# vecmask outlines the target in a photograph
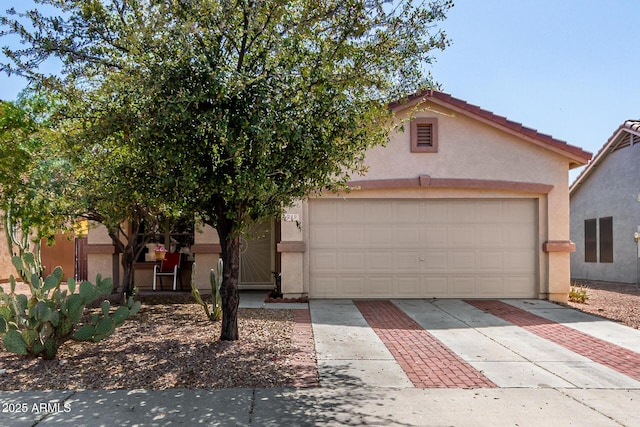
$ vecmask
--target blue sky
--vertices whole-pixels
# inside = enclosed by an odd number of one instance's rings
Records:
[[[636,0],[455,0],[455,6],[441,25],[452,40],[452,45],[443,52],[436,52],[437,61],[430,70],[444,92],[582,148],[594,154],[626,119],[640,119],[640,59],[637,52],[640,40],[637,24],[640,20],[640,3]],[[0,75],[0,99],[13,99],[24,86],[24,81]],[[29,4],[30,0],[0,0],[2,10],[13,5],[21,8]],[[570,180],[576,176],[577,171],[571,171]],[[8,40],[1,40],[0,45],[6,45]]]

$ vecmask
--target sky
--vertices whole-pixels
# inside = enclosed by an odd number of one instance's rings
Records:
[[[447,19],[438,25],[447,32],[452,43],[444,52],[434,51],[436,61],[429,69],[444,92],[595,154],[626,119],[640,119],[640,32],[637,28],[640,17],[640,0],[454,0],[455,5],[449,12]],[[12,100],[24,86],[24,81],[0,75],[0,99]],[[31,0],[0,0],[0,10],[13,6],[21,8],[28,6]],[[9,39],[1,39],[0,46],[16,42]],[[580,170],[572,170],[569,179],[574,180]]]

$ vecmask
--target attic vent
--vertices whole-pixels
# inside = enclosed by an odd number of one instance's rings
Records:
[[[432,133],[433,129],[431,124],[419,124],[416,126],[417,130],[417,147],[433,147]]]
[[[438,135],[437,118],[417,118],[412,120],[411,125],[411,152],[418,153],[434,153],[438,151]]]

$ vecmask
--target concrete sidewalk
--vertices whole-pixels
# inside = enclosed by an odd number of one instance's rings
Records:
[[[640,382],[460,300],[398,300],[392,302],[442,344],[493,381],[498,388],[453,389],[415,388],[404,371],[352,301],[319,301],[309,303],[316,348],[321,387],[301,389],[165,390],[161,391],[131,390],[105,391],[0,392],[0,426],[43,426],[58,425],[95,426],[231,425],[250,426],[373,425],[456,426],[640,426]],[[640,331],[543,301],[529,300],[506,300],[508,304],[640,354]],[[258,297],[242,296],[241,306],[263,306]],[[307,308],[306,304],[299,305],[281,304],[287,308]]]

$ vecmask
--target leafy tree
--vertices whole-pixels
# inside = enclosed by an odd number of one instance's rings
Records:
[[[341,189],[354,173],[362,173],[365,150],[386,141],[392,120],[387,104],[432,83],[424,68],[432,59],[432,50],[446,48],[447,38],[434,24],[443,19],[453,2],[440,0],[418,5],[410,0],[328,0],[320,2],[308,0],[165,0],[161,1],[141,0],[40,0],[61,7],[65,16],[50,18],[34,11],[27,15],[9,15],[0,21],[8,31],[19,34],[28,46],[23,51],[4,51],[12,62],[3,68],[50,86],[79,106],[82,99],[90,99],[94,107],[86,111],[127,112],[127,118],[112,121],[108,135],[122,135],[118,143],[146,154],[146,162],[136,166],[163,184],[139,190],[146,192],[179,188],[165,198],[172,207],[187,204],[219,232],[225,269],[222,286],[223,316],[221,340],[238,340],[237,314],[240,235],[252,222],[279,214],[284,208],[320,189]],[[65,64],[60,77],[40,76],[36,65],[53,54]],[[84,114],[84,125],[91,129],[92,121]]]
[[[24,91],[16,102],[0,101],[0,214],[5,231],[10,252],[22,255],[31,249],[39,260],[39,243],[42,237],[49,237],[59,230],[64,228],[68,218],[60,208],[60,203],[54,203],[61,188],[61,176],[65,174],[68,165],[56,155],[57,132],[50,127],[50,114],[55,103],[47,97]]]

